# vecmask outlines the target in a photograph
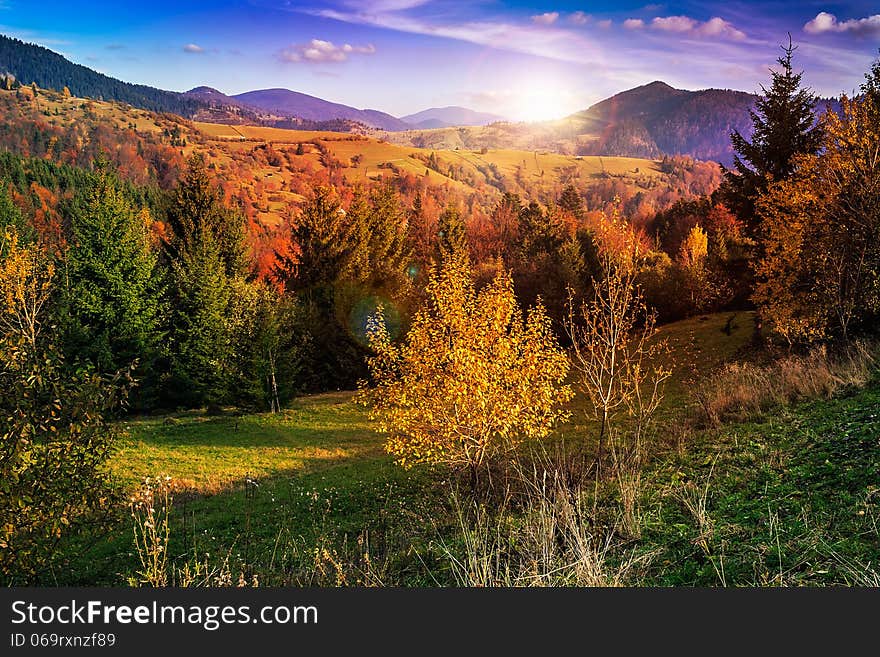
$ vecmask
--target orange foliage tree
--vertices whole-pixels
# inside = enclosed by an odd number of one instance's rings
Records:
[[[866,96],[855,99],[842,98],[842,114],[829,111],[823,115],[824,138],[821,152],[817,155],[800,157],[795,175],[791,179],[774,183],[757,203],[757,211],[766,229],[766,254],[757,267],[758,284],[753,298],[776,329],[788,342],[809,341],[834,336],[847,338],[854,326],[869,321],[880,313],[880,245],[876,239],[880,228],[880,130],[872,97]]]

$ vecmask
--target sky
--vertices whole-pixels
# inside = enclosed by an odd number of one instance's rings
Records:
[[[460,105],[518,120],[545,120],[564,116],[621,91],[659,79],[682,89],[720,88],[759,91],[789,34],[796,45],[795,64],[812,90],[826,97],[856,90],[880,49],[880,2],[741,0],[655,3],[556,0],[511,2],[481,0],[149,0],[143,2],[56,0],[0,0],[0,32],[59,51],[71,60],[123,80],[179,91],[206,84],[230,95],[256,89],[282,87],[361,108],[378,109],[400,117],[429,107]]]

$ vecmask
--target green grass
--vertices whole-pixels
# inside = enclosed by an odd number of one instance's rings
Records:
[[[385,584],[426,585],[450,581],[448,566],[436,548],[439,538],[455,540],[455,520],[448,504],[449,478],[441,469],[401,470],[382,450],[382,438],[372,430],[364,410],[345,391],[297,399],[284,413],[210,417],[195,413],[131,420],[110,466],[118,482],[130,492],[145,475],[168,474],[178,492],[173,512],[172,562],[185,563],[195,557],[229,563],[232,571],[255,575],[266,585],[361,583],[371,571]],[[781,409],[765,421],[694,433],[680,452],[671,448],[666,429],[661,429],[655,454],[644,475],[642,538],[622,543],[625,551],[652,555],[640,581],[653,585],[729,585],[867,583],[876,581],[880,552],[877,524],[880,510],[880,388],[876,385],[838,398]],[[672,349],[665,362],[678,365],[662,411],[667,422],[686,404],[696,369],[705,374],[741,353],[751,334],[751,315],[744,313],[736,318],[731,336],[722,331],[729,315],[709,315],[661,328]],[[120,585],[137,569],[128,516],[122,508],[115,529],[102,537],[81,537],[69,546],[67,567],[48,576],[47,583]],[[553,437],[589,454],[594,432],[582,400],[573,403],[574,418]],[[706,521],[702,528],[683,502],[684,496],[707,490]],[[601,495],[608,514],[614,514],[616,492],[612,481]]]
[[[880,585],[880,404],[880,386],[876,383],[865,390],[832,400],[811,402],[783,410],[765,422],[730,426],[702,434],[683,454],[662,462],[649,474],[649,524],[638,549],[657,552],[647,583],[659,585],[790,585],[862,584]],[[699,525],[680,499],[684,489],[705,490],[708,484],[705,543],[701,546]]]
[[[317,395],[295,401],[281,413],[210,417],[195,412],[169,416],[134,420],[127,423],[128,436],[121,441],[111,464],[113,474],[128,488],[150,475],[166,475],[172,477],[174,489],[206,493],[219,491],[248,476],[258,479],[274,476],[298,476],[319,470],[343,467],[352,462],[366,462],[383,458],[381,440],[371,429],[363,409],[352,402],[353,393],[344,392]]]

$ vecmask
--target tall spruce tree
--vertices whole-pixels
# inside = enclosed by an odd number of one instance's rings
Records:
[[[246,276],[248,265],[248,254],[244,216],[239,209],[229,207],[224,201],[222,192],[212,181],[202,156],[194,155],[188,162],[187,168],[174,191],[167,213],[167,221],[173,236],[169,243],[172,257],[177,257],[184,251],[192,249],[206,231],[212,235],[223,261],[226,273],[230,277]]]
[[[236,318],[236,295],[241,294],[249,268],[244,217],[240,211],[225,205],[221,191],[213,184],[202,158],[194,157],[171,197],[166,217],[172,234],[166,246],[171,265],[173,294],[170,351],[170,379],[167,389],[169,403],[175,405],[215,405],[236,400],[232,385],[235,367],[233,346],[238,338],[236,331],[247,324]]]
[[[8,186],[5,181],[0,180],[0,236],[8,228],[15,230],[20,242],[29,242],[32,235],[33,231],[29,223],[25,220],[23,215],[19,208],[14,204],[10,195]],[[0,257],[4,254],[0,251]]]
[[[870,69],[865,75],[865,81],[860,88],[861,92],[870,99],[871,103],[870,109],[876,121],[880,124],[880,56],[872,64]]]
[[[579,222],[584,221],[586,209],[583,200],[574,185],[568,184],[564,189],[559,199],[558,204],[559,208],[570,214]]]
[[[449,205],[440,216],[438,222],[437,245],[437,261],[443,261],[450,258],[469,258],[469,249],[465,224],[460,212],[456,207]]]
[[[777,60],[781,68],[780,72],[771,70],[771,85],[769,90],[762,85],[762,94],[750,114],[754,130],[751,142],[736,129],[730,136],[735,153],[734,170],[725,170],[721,194],[728,207],[744,222],[748,236],[760,240],[761,230],[755,215],[755,203],[758,197],[765,192],[770,182],[784,180],[790,177],[794,170],[796,154],[816,154],[821,144],[821,128],[817,125],[814,109],[819,99],[809,89],[802,86],[802,72],[796,74],[791,63],[795,49],[789,36],[789,46],[780,46],[784,54]]]
[[[352,235],[348,228],[349,223],[346,214],[334,192],[327,186],[314,189],[311,197],[296,220],[291,233],[291,240],[297,247],[300,253],[294,258],[282,258],[280,272],[288,288],[297,291],[303,291],[331,284],[336,280],[352,248]],[[357,203],[366,205],[366,200],[361,196]],[[355,212],[368,212],[366,208]]]
[[[89,360],[101,371],[109,373],[128,368],[136,358],[140,362],[135,374],[143,377],[151,394],[155,379],[152,365],[159,352],[164,316],[163,289],[157,264],[157,255],[150,242],[149,225],[151,221],[148,211],[135,209],[124,195],[118,179],[104,165],[100,165],[82,208],[70,217],[70,247],[67,253],[62,322],[65,327],[65,350],[69,358]]]
[[[346,284],[357,274],[364,273],[370,254],[361,252],[364,258],[357,267],[352,267],[351,254],[358,251],[359,241],[369,239],[366,231],[370,205],[363,193],[357,196],[352,210],[357,221],[357,229],[352,229],[352,221],[342,207],[336,194],[329,187],[317,187],[295,221],[291,233],[291,240],[298,250],[297,256],[281,258],[279,273],[284,280],[288,298],[299,304],[296,329],[310,347],[303,353],[301,380],[307,389],[323,389],[353,385],[364,372],[363,349],[349,332],[347,311],[351,304]]]
[[[171,380],[168,390],[171,398],[167,401],[180,406],[220,405],[229,401],[234,338],[231,314],[233,298],[230,280],[226,273],[222,249],[212,233],[206,231],[171,263],[175,290],[172,330]]]
[[[407,219],[398,194],[391,184],[387,184],[371,191],[369,197],[361,188],[357,191],[346,215],[345,228],[348,246],[340,276],[366,288],[383,290],[394,295],[404,285],[406,269],[412,255],[407,240]]]

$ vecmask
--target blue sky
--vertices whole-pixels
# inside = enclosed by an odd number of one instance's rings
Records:
[[[134,3],[114,1],[0,0],[0,31],[57,50],[74,61],[128,81],[181,91],[204,83],[231,94],[259,88],[284,87],[351,105],[402,115],[433,106],[462,105],[519,119],[543,119],[566,115],[614,93],[658,79],[687,90],[710,87],[758,90],[789,31],[798,47],[795,63],[805,71],[805,81],[817,92],[828,96],[856,90],[880,46],[880,4],[872,2],[782,1],[645,2],[444,0],[159,0]]]

